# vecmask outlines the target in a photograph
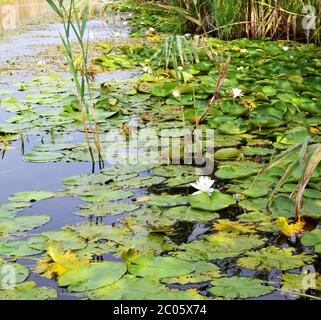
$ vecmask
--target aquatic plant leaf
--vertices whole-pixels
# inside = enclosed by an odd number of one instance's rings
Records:
[[[210,235],[205,236],[205,240],[197,240],[190,243],[181,245],[179,249],[183,251],[179,251],[171,253],[181,259],[189,260],[193,261],[223,259],[231,257],[235,257],[247,251],[260,246],[265,243],[266,239],[260,237],[256,235],[243,235],[232,233],[221,232],[217,232],[217,233]]]
[[[235,233],[255,233],[256,230],[254,225],[245,224],[237,221],[231,221],[227,219],[223,219],[221,220],[217,220],[214,224],[214,229],[218,231],[230,232]]]
[[[313,262],[315,258],[314,256],[308,253],[304,252],[300,254],[295,255],[292,253],[296,250],[293,248],[279,248],[272,246],[264,248],[257,251],[250,251],[246,253],[244,257],[238,259],[237,264],[241,267],[254,270],[269,270],[273,269],[282,270],[288,270],[298,268]]]
[[[161,166],[157,167],[152,170],[153,174],[156,175],[166,177],[176,178],[176,177],[184,175],[193,175],[197,173],[197,168],[194,168],[190,166],[184,165],[171,165],[167,166]]]
[[[28,153],[23,156],[23,158],[25,161],[38,163],[55,162],[61,160],[64,156],[64,154],[63,153],[55,152],[38,152],[34,153]]]
[[[109,285],[118,280],[126,273],[127,269],[126,264],[119,262],[108,261],[104,262],[98,263],[93,263],[87,264],[66,272],[61,276],[59,277],[58,282],[59,286],[68,286],[68,291],[73,291],[80,292],[93,290]]]
[[[148,298],[148,300],[208,300],[208,298],[198,293],[199,292],[195,289],[181,290],[173,289],[166,289],[168,290],[159,291],[161,292],[151,294]]]
[[[31,282],[27,282],[19,284],[13,289],[5,290],[0,290],[0,300],[49,300],[57,298],[57,293],[55,289],[48,287],[36,287],[36,283],[29,281]]]
[[[151,195],[146,202],[148,205],[162,207],[173,207],[181,205],[185,205],[188,204],[188,198],[184,196],[180,195]]]
[[[215,176],[218,178],[223,179],[232,179],[243,178],[257,174],[259,172],[259,168],[253,167],[246,165],[242,166],[236,165],[235,166],[229,165],[224,165],[226,164],[219,166],[219,169],[215,172]]]
[[[234,277],[228,277],[216,279],[210,283],[214,286],[207,290],[213,294],[217,296],[222,297],[225,299],[241,299],[252,298],[261,296],[266,295],[272,292],[274,288],[264,285],[261,280],[252,278],[244,277],[232,276]]]
[[[150,295],[154,294],[166,289],[165,285],[161,284],[156,280],[148,278],[138,278],[132,275],[125,275],[124,277],[108,286],[105,286],[99,289],[93,291],[88,294],[89,299],[94,300],[147,300]]]
[[[31,248],[28,244],[26,240],[16,240],[14,241],[6,241],[8,242],[2,241],[0,243],[0,255],[3,256],[8,256],[6,257],[13,256],[20,257],[36,255],[44,251]]]
[[[63,181],[64,184],[70,186],[84,186],[100,184],[104,184],[111,180],[111,179],[112,178],[102,174],[87,174],[83,175],[78,175],[66,178]]]
[[[135,164],[131,165],[125,164],[120,164],[118,165],[114,165],[114,166],[103,169],[102,172],[103,174],[116,176],[117,175],[125,175],[133,173],[139,173],[143,172],[148,171],[154,167],[154,165],[152,164]]]
[[[220,270],[219,267],[212,263],[203,261],[199,261],[194,264],[195,268],[194,272],[189,274],[171,278],[164,278],[163,277],[162,282],[169,284],[173,283],[174,284],[180,284],[182,285],[192,283],[196,283],[208,281],[212,280],[214,278],[218,278],[223,276],[223,274]]]
[[[124,181],[115,181],[111,183],[110,184],[111,187],[124,188],[138,188],[149,187],[154,185],[158,185],[166,180],[167,179],[163,177],[153,176],[142,176],[134,178]]]
[[[316,252],[321,252],[321,228],[316,228],[310,232],[304,233],[301,239],[301,243],[305,246],[314,246],[315,253]]]
[[[85,240],[80,237],[77,233],[70,230],[53,230],[47,231],[42,233],[41,235],[37,235],[33,236],[28,239],[28,243],[30,247],[41,250],[46,250],[48,245],[51,241],[55,241],[59,243],[63,246],[64,250],[74,250],[83,249],[86,245]]]
[[[86,192],[79,198],[84,201],[98,203],[96,202],[107,201],[125,199],[130,197],[135,194],[134,193],[129,191],[118,190],[102,189],[97,189],[99,190],[95,190],[88,192]]]
[[[163,212],[163,215],[171,219],[181,221],[191,221],[204,222],[208,222],[215,219],[219,217],[219,214],[214,212],[209,212],[207,211],[194,209],[190,207],[182,206],[177,207],[171,208]]]
[[[12,202],[33,202],[47,199],[51,198],[55,196],[55,193],[44,191],[31,191],[29,192],[21,192],[13,194],[9,199]]]
[[[226,208],[236,203],[236,201],[231,195],[227,195],[217,191],[214,191],[210,197],[207,193],[203,192],[197,195],[189,195],[189,201],[192,208],[202,210],[208,211],[212,212],[221,210]]]
[[[111,215],[116,215],[131,212],[138,209],[139,207],[138,205],[119,202],[98,202],[93,205],[87,206],[83,206],[79,211],[75,212],[76,215],[83,216],[90,216],[101,217]]]
[[[51,220],[51,217],[46,215],[35,215],[31,216],[23,216],[17,217],[13,219],[0,219],[0,234],[3,233],[14,233],[18,232],[29,231],[33,229],[41,226],[47,223]]]
[[[170,82],[172,83],[168,83],[163,86],[154,86],[151,90],[152,95],[156,96],[157,97],[164,97],[162,98],[169,96],[178,85],[176,82]]]
[[[143,277],[159,278],[172,277],[184,275],[191,273],[196,270],[194,265],[173,257],[156,256],[141,256],[130,264],[127,270],[132,274]]]

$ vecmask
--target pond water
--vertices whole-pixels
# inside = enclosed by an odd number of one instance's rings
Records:
[[[39,73],[39,69],[35,68],[44,49],[51,48],[61,44],[59,33],[63,31],[61,24],[56,22],[52,19],[52,13],[46,1],[36,0],[17,0],[8,5],[0,5],[0,63],[1,69],[0,90],[15,90],[15,96],[20,99],[24,96],[24,92],[16,91],[15,83],[25,81],[30,81]],[[30,163],[23,160],[22,155],[30,151],[32,147],[41,143],[45,136],[30,136],[23,141],[24,147],[22,152],[21,141],[16,141],[12,145],[15,149],[3,153],[0,159],[0,203],[7,203],[9,196],[14,193],[31,190],[46,190],[56,192],[63,188],[62,180],[73,175],[92,173],[92,164],[84,162]],[[37,234],[50,230],[59,230],[65,225],[83,222],[84,218],[73,214],[84,202],[73,197],[62,197],[43,201],[19,212],[19,216],[44,214],[52,216],[51,221],[44,226],[36,229],[27,234]],[[130,29],[122,24],[122,20],[112,14],[106,19],[91,19],[88,24],[88,30],[87,37],[92,41],[101,40],[114,37],[116,32],[118,37],[125,38],[129,35]],[[59,288],[56,282],[39,276],[32,272],[28,279],[35,282],[41,286],[46,285],[54,288],[58,291],[59,299],[71,299],[80,298],[80,296],[70,294],[66,290]],[[109,80],[123,80],[137,77],[141,72],[125,70],[98,74],[96,81],[101,82]],[[4,122],[11,114],[0,107],[0,123]],[[45,58],[48,62],[48,69],[54,70],[57,62],[50,60],[50,56],[46,55]],[[35,265],[32,261],[18,258],[18,262],[31,267]],[[83,141],[83,134],[70,134],[70,139]],[[105,222],[110,224],[122,216],[107,218]],[[54,72],[68,78],[68,72]],[[77,37],[73,34],[70,40],[75,41]],[[54,56],[55,59],[61,60],[63,57]],[[137,195],[145,194],[141,191]],[[48,19],[49,23],[44,22]]]

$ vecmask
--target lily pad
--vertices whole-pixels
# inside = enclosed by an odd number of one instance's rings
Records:
[[[65,273],[58,279],[59,286],[68,286],[68,290],[71,291],[81,292],[86,291],[95,290],[95,289],[109,285],[118,280],[126,273],[127,269],[124,263],[108,261],[106,262],[98,263],[94,263],[87,265],[81,266]]]
[[[226,208],[236,203],[236,201],[231,195],[227,195],[217,191],[214,191],[211,195],[211,196],[204,192],[197,195],[190,195],[189,197],[189,201],[192,208],[195,209],[203,210],[212,212],[221,210]]]
[[[225,299],[244,299],[257,297],[269,294],[274,290],[270,287],[263,284],[262,280],[245,277],[240,277],[234,276],[232,277],[228,277],[216,279],[210,283],[214,286],[207,290],[213,294],[219,297],[223,297]]]
[[[305,246],[314,246],[315,253],[316,252],[321,252],[321,228],[317,228],[309,232],[304,234],[301,239],[301,243]]]
[[[260,249],[259,251],[250,251],[246,253],[245,257],[239,258],[237,264],[241,267],[254,270],[269,270],[273,269],[282,270],[288,270],[298,268],[313,262],[315,258],[314,256],[308,253],[304,252],[300,254],[294,255],[295,248],[279,248],[272,246]]]
[[[16,288],[7,290],[0,290],[0,300],[49,300],[57,298],[57,293],[55,289],[47,287],[36,287],[36,283],[32,282],[26,282],[17,285]]]
[[[13,194],[9,199],[10,201],[15,202],[33,202],[48,199],[54,197],[55,195],[54,193],[45,191],[33,191],[29,192],[22,192]]]
[[[157,278],[174,277],[189,274],[195,271],[195,267],[194,265],[173,257],[153,256],[142,256],[132,262],[128,269],[129,272],[137,276],[146,277]]]

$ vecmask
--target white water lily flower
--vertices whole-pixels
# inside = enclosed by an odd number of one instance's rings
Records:
[[[172,95],[176,98],[178,98],[180,95],[180,91],[178,89],[174,89],[176,90],[173,90]]]
[[[232,89],[233,100],[234,99],[238,97],[242,98],[244,95],[241,89],[237,88],[236,88]]]
[[[289,47],[285,46],[281,49],[283,49],[283,51],[287,52],[289,49]]]
[[[245,67],[241,66],[236,68],[238,72],[239,71],[244,70],[244,68]]]
[[[191,183],[190,185],[196,189],[198,189],[198,191],[193,193],[193,195],[196,195],[201,193],[204,192],[208,193],[210,195],[216,189],[212,188],[212,186],[214,184],[214,180],[211,180],[209,177],[205,176],[201,176],[198,181],[195,182],[197,183]]]

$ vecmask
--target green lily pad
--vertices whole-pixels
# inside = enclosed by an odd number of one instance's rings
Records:
[[[321,228],[317,228],[309,232],[304,234],[301,239],[301,243],[305,246],[314,246],[315,253],[316,252],[321,252]]]
[[[155,294],[161,291],[166,289],[165,285],[161,284],[156,280],[148,278],[138,278],[132,275],[126,275],[119,280],[115,282],[110,285],[106,286],[89,293],[88,295],[90,300],[147,300],[151,294]]]
[[[12,202],[33,202],[48,199],[54,197],[55,195],[54,193],[45,191],[32,191],[30,192],[21,192],[13,194],[9,199]]]
[[[269,294],[274,290],[270,287],[263,284],[262,280],[245,277],[232,276],[234,277],[228,277],[216,279],[210,283],[214,286],[207,290],[213,294],[219,297],[223,297],[225,299],[244,299],[257,297]]]
[[[204,222],[206,223],[219,217],[219,214],[202,210],[192,209],[194,208],[184,206],[181,206],[177,207],[171,208],[163,212],[163,215],[171,219],[181,221],[191,221]]]
[[[78,250],[83,249],[87,246],[85,240],[80,237],[77,233],[70,230],[53,230],[44,232],[40,235],[36,235],[31,237],[27,240],[29,246],[35,249],[42,250],[47,250],[48,244],[52,241],[56,241],[62,244],[64,250]]]
[[[36,283],[32,282],[27,282],[19,284],[13,289],[5,290],[0,290],[0,300],[49,300],[57,298],[57,293],[55,289],[47,287],[36,287]]]
[[[194,264],[195,268],[196,268],[194,272],[189,274],[171,278],[166,278],[162,279],[162,282],[169,284],[171,283],[185,285],[183,284],[196,283],[203,282],[212,280],[214,278],[218,278],[223,276],[223,275],[218,267],[212,263],[207,262],[203,261],[199,261]]]
[[[237,165],[225,165],[225,164],[220,166],[218,170],[214,173],[217,178],[224,179],[232,179],[243,178],[257,174],[259,171],[259,169],[255,167],[252,167],[247,164],[243,166]]]
[[[100,189],[96,190],[84,193],[80,198],[80,199],[84,201],[98,203],[96,202],[107,201],[125,199],[130,197],[135,194],[134,193],[129,191],[117,190],[103,189]]]
[[[273,269],[282,270],[288,270],[298,268],[313,262],[315,257],[308,253],[304,252],[300,254],[295,255],[292,253],[296,250],[293,248],[278,248],[273,246],[269,246],[271,247],[263,248],[258,251],[250,251],[246,253],[246,256],[238,259],[237,264],[241,267],[254,270],[269,270]]]
[[[55,152],[38,152],[36,153],[28,153],[23,156],[23,158],[24,160],[29,162],[40,163],[55,162],[61,160],[64,156],[64,154],[63,153]]]
[[[237,256],[247,251],[260,246],[265,243],[266,239],[260,237],[256,235],[242,235],[234,233],[218,232],[212,235],[206,236],[206,240],[198,240],[187,244],[183,244],[178,248],[183,251],[174,253],[172,254],[182,259],[194,261],[205,260],[205,261],[217,259],[223,259]]]
[[[197,195],[190,195],[189,197],[189,201],[192,208],[195,209],[203,210],[212,212],[221,210],[226,208],[236,203],[236,201],[231,195],[227,195],[217,191],[214,191],[211,195],[211,196],[204,192]]]
[[[173,257],[153,256],[142,256],[132,262],[128,269],[129,272],[137,276],[146,277],[157,278],[174,277],[189,274],[195,271],[195,267],[194,265]]]
[[[184,196],[178,195],[152,195],[150,199],[147,200],[147,204],[152,205],[150,206],[167,207],[173,207],[181,205],[185,205],[188,204],[188,198]]]
[[[126,213],[131,212],[138,209],[140,207],[136,205],[118,202],[98,202],[93,205],[86,206],[82,206],[80,210],[74,213],[77,215],[82,216],[89,216],[102,217],[110,215],[114,215]]]
[[[127,269],[126,265],[124,263],[108,261],[106,262],[98,263],[94,263],[77,268],[72,270],[65,273],[59,277],[58,282],[59,286],[68,286],[68,291],[73,291],[80,292],[93,290],[109,285],[118,280],[126,273]]]
[[[51,220],[51,216],[41,215],[34,215],[32,216],[25,216],[17,217],[13,219],[0,219],[0,233],[14,233],[18,232],[29,231],[33,229],[41,226],[47,223]]]
[[[35,255],[43,252],[45,250],[39,250],[31,248],[25,240],[17,240],[13,241],[6,241],[8,242],[2,241],[0,243],[0,255],[3,256],[8,256],[6,257],[13,256],[19,257],[30,256]]]

